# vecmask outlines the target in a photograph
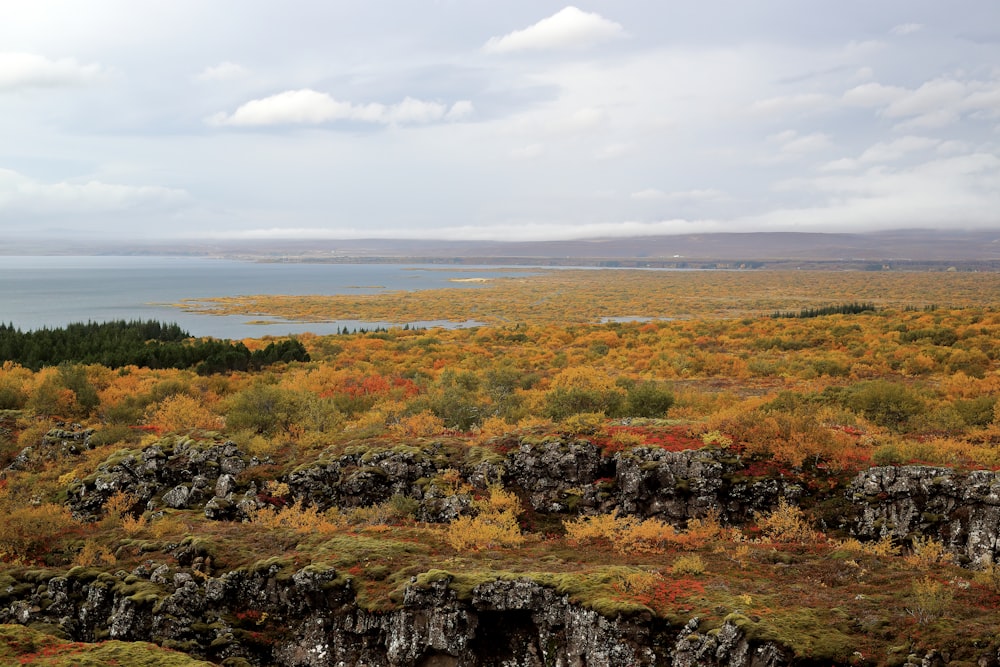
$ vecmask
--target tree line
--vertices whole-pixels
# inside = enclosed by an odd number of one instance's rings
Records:
[[[770,316],[773,318],[796,318],[801,319],[840,314],[843,315],[849,315],[858,314],[866,312],[876,312],[877,308],[874,303],[868,302],[864,303],[858,302],[853,303],[824,306],[799,310],[797,313],[789,311],[788,312],[780,311],[775,312]]]
[[[0,360],[10,360],[33,370],[61,364],[99,364],[109,368],[118,368],[131,365],[156,369],[182,369],[195,368],[198,373],[204,375],[220,372],[254,370],[279,362],[308,361],[310,357],[299,340],[291,339],[269,344],[262,349],[251,352],[242,342],[208,339],[195,339],[175,323],[166,324],[154,320],[142,321],[119,321],[74,323],[64,327],[22,331],[11,324],[0,324]]]

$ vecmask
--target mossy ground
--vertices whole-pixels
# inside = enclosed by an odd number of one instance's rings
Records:
[[[212,663],[194,659],[185,654],[145,642],[106,641],[95,643],[70,642],[46,632],[18,625],[0,625],[0,664],[46,667],[106,667],[110,665],[118,665],[132,667],[211,667]]]

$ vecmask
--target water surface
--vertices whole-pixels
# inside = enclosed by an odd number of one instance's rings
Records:
[[[369,294],[395,290],[450,289],[479,289],[484,283],[473,281],[454,282],[455,278],[491,278],[511,275],[499,267],[458,267],[445,269],[439,265],[260,263],[196,257],[98,256],[0,256],[0,320],[25,330],[62,326],[74,322],[147,319],[175,322],[194,335],[227,338],[255,337],[312,332],[319,334],[334,333],[344,327],[353,328],[400,325],[407,323],[342,321],[326,323],[298,323],[257,316],[227,315],[223,316],[189,313],[169,305],[187,299],[264,294]],[[412,325],[463,325],[443,322],[419,322]],[[250,324],[266,320],[272,324]]]

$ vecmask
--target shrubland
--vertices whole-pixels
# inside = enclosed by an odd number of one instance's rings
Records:
[[[196,543],[212,561],[205,575],[281,558],[298,565],[327,564],[348,574],[361,603],[372,609],[394,608],[405,585],[446,577],[460,593],[489,578],[529,577],[605,614],[648,612],[681,624],[697,616],[706,630],[737,616],[751,636],[779,640],[805,659],[889,665],[902,648],[947,647],[957,656],[974,643],[994,642],[1000,588],[993,563],[959,563],[943,544],[927,537],[866,542],[828,530],[817,503],[782,501],[742,525],[727,525],[710,512],[680,524],[618,512],[585,512],[543,517],[526,502],[523,489],[459,471],[490,469],[517,447],[548,442],[588,442],[609,458],[640,448],[716,451],[739,461],[747,477],[794,480],[823,499],[837,498],[854,473],[874,465],[930,464],[961,469],[1000,469],[1000,308],[998,275],[782,272],[562,272],[498,281],[491,289],[350,297],[276,297],[216,301],[212,307],[318,319],[477,319],[489,324],[470,329],[409,329],[297,338],[309,361],[276,360],[268,368],[207,373],[202,369],[67,363],[35,369],[7,360],[0,370],[0,579],[14,582],[41,567],[63,572],[76,565],[126,571],[149,559],[177,566],[176,545]],[[240,483],[254,483],[258,504],[236,520],[209,520],[202,511],[148,506],[127,493],[109,496],[97,521],[72,515],[66,501],[98,468],[146,448],[208,447],[230,441],[260,462],[240,474]],[[352,455],[363,464],[385,453],[436,457],[437,477],[418,480],[427,498],[462,498],[449,521],[420,520],[414,500],[398,493],[377,504],[324,508],[292,493],[291,474],[308,462]],[[94,429],[83,446],[53,450],[44,438],[54,429],[77,431]],[[282,340],[241,341],[247,351],[276,349]],[[593,318],[628,316],[641,320],[601,323]]]

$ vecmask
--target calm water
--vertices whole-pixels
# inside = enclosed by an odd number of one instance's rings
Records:
[[[443,270],[441,266],[257,263],[192,257],[22,257],[0,256],[0,322],[11,323],[23,330],[62,326],[72,322],[143,319],[176,322],[195,336],[237,338],[309,332],[320,334],[333,333],[343,325],[349,328],[383,326],[405,323],[341,321],[326,323],[296,323],[280,321],[267,325],[247,324],[265,317],[219,316],[188,313],[168,305],[183,299],[261,294],[355,294],[439,288],[474,289],[482,284],[449,282],[455,278],[504,276],[510,273],[497,271],[497,267],[465,267]],[[443,323],[411,323],[421,325]]]

